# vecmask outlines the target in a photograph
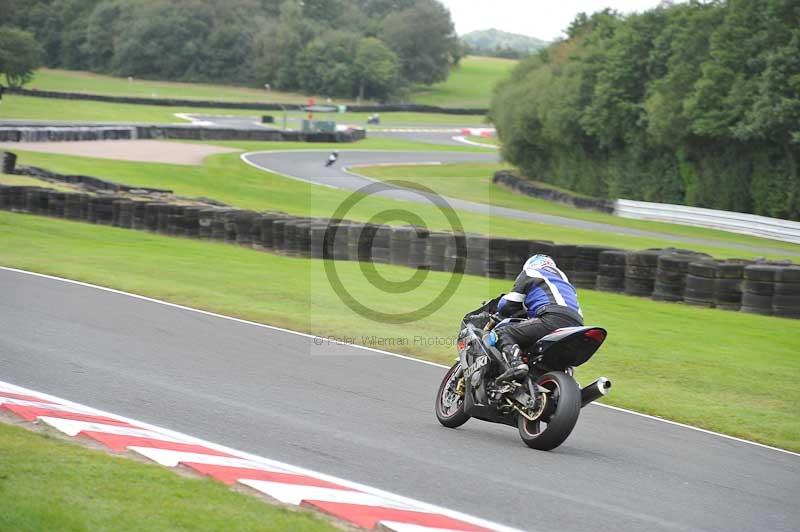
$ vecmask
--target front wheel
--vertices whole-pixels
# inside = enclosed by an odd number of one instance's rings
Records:
[[[435,406],[436,416],[439,422],[446,427],[451,428],[457,428],[465,423],[471,417],[464,412],[464,398],[463,373],[460,369],[460,363],[456,362],[448,371],[441,383],[437,394]]]
[[[577,422],[581,406],[580,390],[575,380],[564,372],[550,372],[538,378],[537,384],[552,391],[547,396],[547,402],[541,414],[535,421],[531,421],[518,414],[518,427],[520,435],[525,444],[532,448],[540,450],[551,450],[563,443],[570,434]]]

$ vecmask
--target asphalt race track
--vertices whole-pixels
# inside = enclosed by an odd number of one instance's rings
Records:
[[[498,153],[474,152],[405,152],[354,150],[343,149],[336,164],[331,167],[323,166],[330,151],[307,150],[303,151],[271,151],[247,153],[242,156],[245,161],[259,168],[311,183],[348,190],[357,190],[375,181],[372,179],[356,175],[358,169],[352,167],[386,164],[411,164],[477,162],[495,162],[499,160]],[[460,211],[467,211],[486,215],[506,217],[565,227],[643,237],[664,239],[692,244],[715,245],[746,250],[753,250],[783,254],[793,254],[788,250],[763,246],[757,247],[710,239],[688,237],[532,212],[524,211],[457,199],[426,195],[420,192],[399,188],[378,193],[382,196],[403,201],[445,203]]]
[[[0,379],[278,460],[293,463],[528,530],[611,531],[796,531],[800,518],[800,457],[793,455],[594,405],[584,409],[576,430],[563,446],[549,453],[526,449],[513,429],[470,420],[461,430],[443,429],[434,418],[432,404],[443,368],[342,345],[316,345],[312,338],[207,315],[84,286],[0,269]]]

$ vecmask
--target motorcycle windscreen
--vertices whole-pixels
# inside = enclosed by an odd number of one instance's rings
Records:
[[[604,329],[597,327],[571,327],[558,330],[538,341],[536,351],[543,356],[542,361],[549,368],[560,370],[581,365],[590,359],[604,341],[607,334]]]

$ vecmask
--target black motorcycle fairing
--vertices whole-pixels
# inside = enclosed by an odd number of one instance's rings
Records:
[[[606,338],[607,333],[605,329],[598,327],[582,326],[580,327],[571,327],[559,329],[537,341],[532,350],[532,355],[541,356],[541,363],[548,368],[556,370],[564,370],[569,367],[576,367],[588,361],[600,347]]]

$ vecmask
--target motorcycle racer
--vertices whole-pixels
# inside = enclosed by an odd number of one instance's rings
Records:
[[[521,356],[522,350],[531,346],[539,339],[559,328],[583,326],[583,318],[576,291],[564,273],[558,269],[554,260],[547,255],[537,254],[527,260],[515,282],[513,290],[502,297],[498,305],[498,312],[503,318],[523,314],[528,318],[523,322],[511,323],[498,327],[487,335],[486,341],[500,350],[504,359],[500,361],[505,367],[505,371],[497,377],[496,382],[521,379],[528,371],[528,365],[524,363]]]

